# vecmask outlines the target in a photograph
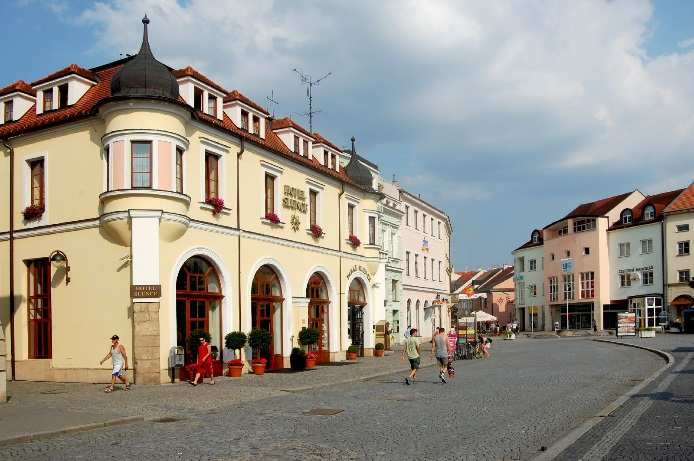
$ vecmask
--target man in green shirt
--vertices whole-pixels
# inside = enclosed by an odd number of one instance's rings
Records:
[[[403,352],[403,360],[406,356],[410,363],[411,371],[408,377],[405,378],[405,384],[410,385],[416,378],[416,374],[420,364],[420,347],[419,342],[416,337],[417,331],[416,327],[410,330],[410,336],[405,341]]]

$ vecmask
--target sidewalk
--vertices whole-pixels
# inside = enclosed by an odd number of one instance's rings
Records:
[[[186,383],[166,384],[158,386],[133,386],[132,391],[124,392],[120,386],[117,391],[110,394],[103,393],[104,385],[68,383],[27,382],[17,381],[8,383],[8,403],[0,405],[0,445],[61,433],[152,419],[175,417],[182,414],[210,412],[239,403],[285,395],[289,392],[302,392],[312,389],[358,381],[409,370],[409,363],[402,359],[401,352],[387,352],[383,358],[364,357],[355,362],[343,362],[317,367],[313,370],[298,372],[285,371],[258,376],[245,374],[240,378],[217,377],[215,386],[206,384],[201,386],[193,387]],[[426,351],[422,358],[422,366],[428,366],[434,363]]]

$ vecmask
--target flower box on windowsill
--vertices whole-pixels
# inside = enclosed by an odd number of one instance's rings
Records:
[[[200,206],[201,209],[208,210],[214,212],[214,206],[204,202],[199,202]],[[231,209],[226,207],[223,207],[221,211],[217,214],[229,215],[231,213]]]
[[[280,221],[278,222],[274,222],[264,217],[261,217],[260,219],[262,223],[271,226],[276,227],[280,227],[280,228],[284,227],[285,223],[285,222]]]
[[[32,221],[39,220],[45,211],[45,207],[42,205],[28,205],[23,211],[24,221]]]
[[[317,225],[312,225],[308,230],[307,228],[307,233],[316,239],[323,238],[324,238],[325,234],[325,233],[321,227]]]
[[[355,250],[361,245],[361,241],[360,240],[357,236],[353,235],[350,235],[347,240],[347,243],[352,246]]]

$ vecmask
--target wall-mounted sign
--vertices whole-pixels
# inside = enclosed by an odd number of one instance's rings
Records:
[[[157,298],[161,297],[161,285],[131,285],[131,298],[135,299],[140,298]]]
[[[653,270],[653,265],[648,265],[650,266],[638,267],[634,268],[622,269],[618,270],[618,274],[623,274],[637,272],[649,271]]]
[[[567,273],[569,273],[573,271],[573,260],[570,258],[564,258],[566,259],[561,259],[561,268],[562,272]]]
[[[429,243],[427,239],[425,237],[422,241],[422,246],[421,251],[424,252],[429,252]]]
[[[368,269],[362,266],[355,265],[354,267],[350,269],[346,276],[348,280],[354,272],[362,272],[366,277],[368,282],[371,282],[371,277],[368,271]]]
[[[285,185],[284,188],[284,196],[282,201],[283,207],[303,213],[306,213],[307,211],[306,195],[304,190]]]

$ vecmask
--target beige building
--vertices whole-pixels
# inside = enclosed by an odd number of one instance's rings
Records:
[[[0,176],[7,188],[0,210],[0,317],[8,345],[11,376],[21,380],[100,381],[109,378],[108,365],[98,366],[115,333],[129,350],[137,383],[158,383],[170,380],[169,353],[176,346],[186,347],[192,331],[207,329],[222,361],[233,357],[223,346],[226,333],[264,327],[273,337],[269,350],[255,352],[270,358],[270,367],[285,367],[302,326],[316,326],[323,334],[316,348],[321,360],[342,360],[349,345],[356,344],[366,356],[373,350],[376,299],[384,299],[374,278],[379,266],[379,247],[371,244],[378,233],[378,203],[382,197],[374,188],[371,174],[353,151],[348,164],[340,165],[341,152],[331,143],[288,119],[272,120],[267,111],[235,90],[230,92],[190,67],[173,71],[154,59],[146,36],[148,20],[143,20],[146,30],[139,54],[89,70],[73,65],[30,84],[19,82],[0,90],[2,110]],[[446,278],[445,265],[438,273],[442,284]]]
[[[666,284],[666,302],[668,307],[670,323],[682,328],[683,322],[682,310],[694,307],[694,256],[691,247],[694,230],[694,183],[692,183],[679,194],[664,210],[664,257],[666,268],[665,274]]]

